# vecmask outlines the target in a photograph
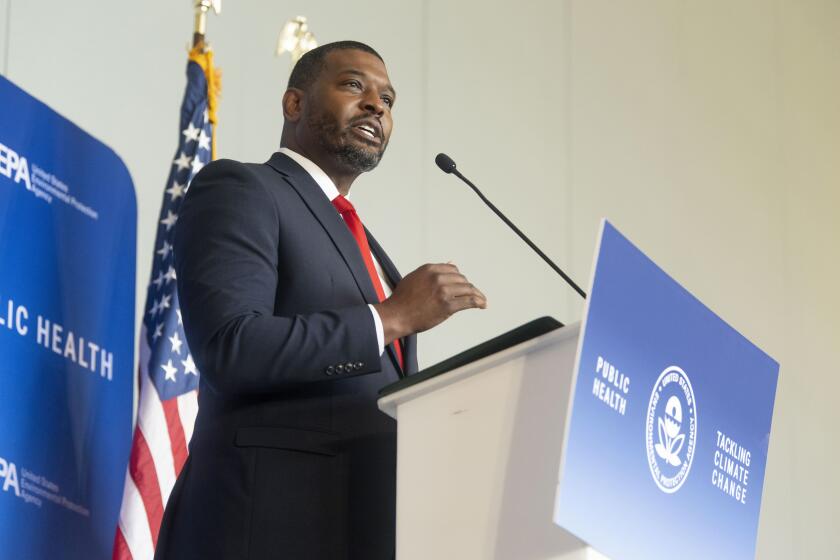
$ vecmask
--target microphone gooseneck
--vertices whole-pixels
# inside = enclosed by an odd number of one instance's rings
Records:
[[[447,155],[443,153],[439,153],[435,158],[435,162],[440,169],[448,174],[454,174],[470,187],[489,208],[501,219],[533,250],[556,272],[584,299],[587,297],[585,292],[512,222],[490,201],[483,194],[474,184],[457,170],[455,162]]]

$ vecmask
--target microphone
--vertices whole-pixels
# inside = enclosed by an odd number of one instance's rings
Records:
[[[455,162],[447,155],[443,153],[439,153],[435,158],[435,162],[440,169],[447,174],[454,174],[469,186],[490,209],[501,219],[532,249],[584,299],[587,297],[585,292],[514,224],[491,202],[486,198],[476,186],[457,170]]]

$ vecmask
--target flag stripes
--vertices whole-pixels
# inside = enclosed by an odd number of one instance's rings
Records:
[[[179,413],[177,398],[161,402],[169,435],[171,450],[175,472],[180,473],[188,454],[181,417]]]
[[[141,331],[140,365],[139,370],[141,408],[138,413],[138,421],[131,452],[113,558],[118,560],[151,559],[156,545],[164,508],[176,478],[188,456],[187,443],[191,435],[198,409],[196,390],[162,402],[144,366],[147,361],[142,358],[149,355],[148,347],[145,343],[145,326]]]

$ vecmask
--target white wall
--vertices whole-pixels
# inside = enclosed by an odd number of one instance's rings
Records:
[[[436,152],[448,151],[468,175],[582,285],[588,282],[597,221],[606,215],[697,297],[782,363],[758,544],[759,559],[831,558],[839,548],[840,482],[836,476],[839,409],[834,403],[840,387],[840,298],[837,294],[840,232],[840,3],[835,0],[710,0],[690,3],[667,0],[586,0],[542,1],[478,0],[403,2],[313,0],[285,2],[229,0],[221,17],[209,19],[209,34],[225,76],[218,134],[220,156],[261,162],[276,148],[281,124],[280,99],[290,63],[272,56],[276,36],[285,19],[304,13],[322,42],[353,37],[370,43],[384,55],[398,92],[395,135],[380,169],[358,181],[352,195],[365,219],[405,271],[429,260],[453,260],[489,295],[490,310],[463,314],[421,338],[422,363],[427,364],[541,314],[550,314],[567,323],[580,318],[580,300],[485,209],[467,188],[433,167]],[[9,78],[115,148],[127,162],[138,191],[138,294],[144,294],[162,190],[177,139],[176,125],[192,16],[189,1],[156,0],[137,4],[83,0],[71,3],[0,0],[0,68]]]
[[[832,527],[840,517],[840,484],[836,479],[838,409],[832,405],[840,383],[840,328],[833,319],[840,313],[840,298],[837,294],[840,187],[840,64],[838,60],[840,3],[740,1],[691,3],[606,1],[574,2],[571,34],[574,54],[572,58],[571,186],[576,209],[571,234],[574,239],[574,267],[581,270],[590,260],[591,232],[599,215],[609,215],[656,260],[723,317],[782,363],[758,544],[758,558],[825,558],[835,556],[840,540]]]

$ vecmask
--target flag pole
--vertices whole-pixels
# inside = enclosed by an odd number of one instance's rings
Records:
[[[207,13],[212,9],[217,16],[221,11],[221,0],[195,0],[195,17],[194,21],[193,48],[199,47],[203,49],[205,44]]]
[[[199,372],[186,340],[177,291],[177,280],[173,252],[175,227],[184,197],[194,176],[215,157],[216,107],[220,83],[218,71],[213,64],[213,52],[205,41],[206,15],[209,10],[219,13],[221,0],[193,0],[196,11],[193,45],[188,55],[186,88],[181,106],[176,156],[170,167],[158,221],[152,269],[140,333],[138,368],[139,389],[138,412],[125,479],[124,492],[114,539],[112,560],[151,560],[158,542],[165,503],[189,455],[189,443],[198,409]]]
[[[208,85],[208,112],[213,136],[211,159],[216,160],[216,112],[218,97],[221,87],[221,79],[220,72],[213,65],[213,54],[209,44],[205,39],[206,31],[207,14],[211,10],[218,16],[221,11],[221,0],[195,0],[194,7],[195,11],[193,41],[192,48],[190,52],[190,59],[200,65],[205,72]]]

